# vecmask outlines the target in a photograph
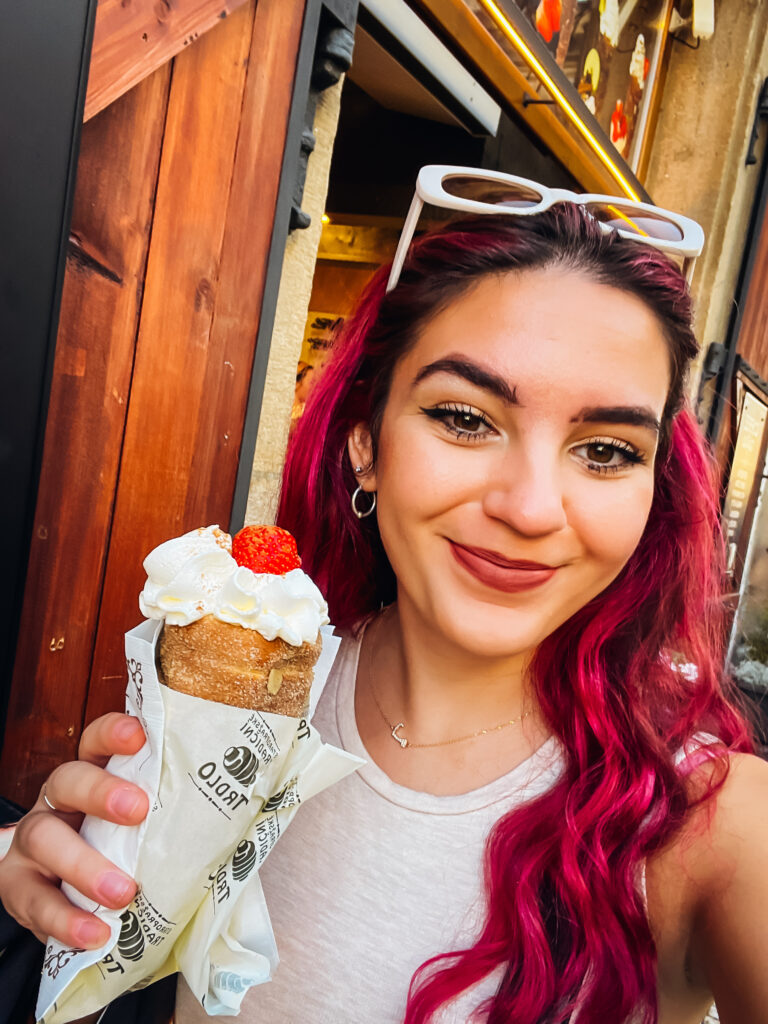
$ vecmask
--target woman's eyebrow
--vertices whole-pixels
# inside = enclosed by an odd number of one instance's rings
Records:
[[[512,405],[519,405],[515,387],[511,387],[500,375],[478,363],[464,358],[452,357],[447,357],[435,361],[422,367],[416,375],[413,382],[414,386],[430,376],[439,373],[446,373],[458,376],[477,386],[494,394],[507,404]]]
[[[626,424],[644,427],[658,434],[660,430],[660,423],[658,418],[649,407],[635,406],[598,406],[582,408],[577,415],[571,418],[570,422]]]

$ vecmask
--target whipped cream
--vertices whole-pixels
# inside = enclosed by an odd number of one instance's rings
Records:
[[[295,646],[315,641],[320,626],[328,623],[327,606],[318,589],[308,576],[299,567],[281,576],[269,574],[256,574],[246,567],[239,567],[218,592],[213,614],[221,620],[256,630],[269,641],[278,637]]]
[[[301,569],[294,569],[284,575],[258,574],[238,565],[231,555],[231,538],[216,526],[210,526],[165,542],[152,551],[143,562],[148,579],[139,598],[140,609],[147,618],[162,619],[172,625],[185,626],[209,614],[222,621],[257,631],[269,641],[279,637],[294,646],[316,641],[320,627],[329,623],[327,605],[314,583]]]

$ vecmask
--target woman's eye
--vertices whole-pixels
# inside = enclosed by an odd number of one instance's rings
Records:
[[[590,461],[603,465],[610,465],[617,453],[613,446],[601,443],[593,443],[586,446],[586,455]]]
[[[485,424],[481,417],[475,414],[466,412],[454,413],[450,418],[451,425],[456,429],[472,433],[480,432]]]
[[[581,444],[572,449],[591,471],[605,473],[618,471],[631,465],[645,462],[645,457],[636,449],[625,442],[613,441],[593,440]]]
[[[484,414],[470,407],[464,407],[452,404],[428,408],[422,408],[422,412],[430,418],[441,422],[446,429],[456,436],[467,439],[476,439],[492,433],[493,429]]]

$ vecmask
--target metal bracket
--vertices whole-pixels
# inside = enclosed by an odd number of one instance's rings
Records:
[[[556,100],[536,99],[530,96],[524,91],[522,99],[523,108],[525,109],[532,105],[556,105]]]
[[[290,215],[289,230],[305,229],[311,225],[311,216],[301,209],[309,157],[316,144],[313,128],[317,105],[321,92],[338,82],[341,76],[351,65],[354,42],[354,32],[350,26],[341,24],[326,7],[322,14],[318,33],[303,129],[301,134],[300,153]]]
[[[717,342],[713,342],[709,346],[705,355],[702,368],[701,379],[702,383],[711,379],[721,372],[725,364],[726,356],[726,349],[724,345]]]
[[[745,164],[749,166],[757,163],[757,157],[755,153],[759,130],[759,124],[762,119],[768,117],[768,77],[763,82],[759,95],[753,123],[749,146]]]

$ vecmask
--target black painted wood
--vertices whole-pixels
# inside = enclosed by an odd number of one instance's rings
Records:
[[[321,33],[331,28],[341,28],[353,33],[358,11],[358,0],[307,0],[284,155],[277,201],[258,333],[229,528],[232,533],[240,529],[244,521],[263,396],[285,248],[297,199],[303,191],[302,161],[309,160],[305,139],[307,111],[312,99],[312,81]]]
[[[97,0],[27,0],[3,6],[0,40],[0,137],[3,149],[0,170],[0,495],[0,727],[4,727],[7,701],[35,503],[69,227],[95,11]]]

